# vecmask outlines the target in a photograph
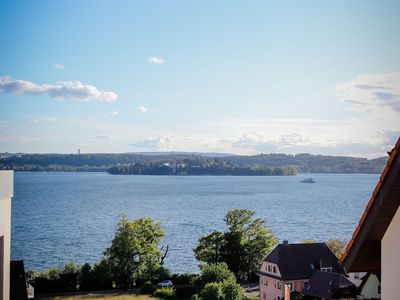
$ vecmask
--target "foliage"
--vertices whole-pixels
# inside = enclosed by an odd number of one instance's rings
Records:
[[[215,231],[210,234],[206,236],[204,236],[199,239],[199,243],[195,250],[194,249],[196,259],[210,264],[216,264],[224,260],[224,253],[223,251],[226,244],[224,233],[219,231]]]
[[[270,169],[271,175],[293,174],[297,171],[303,173],[380,173],[387,162],[387,157],[372,159],[336,156],[328,156],[305,154],[290,155],[280,154],[262,154],[250,156],[229,156],[209,158],[189,153],[185,154],[170,154],[148,155],[129,153],[121,154],[14,154],[7,154],[0,158],[0,169],[12,169],[18,171],[105,171],[114,166],[125,165],[120,169],[120,173],[129,172],[129,166],[136,164],[148,166],[152,165],[159,165],[165,162],[179,163],[188,160],[192,175],[211,172],[222,173],[220,165],[227,171],[234,173],[242,172],[243,175],[263,175],[257,173],[265,167]],[[185,175],[186,169],[180,169],[180,175]],[[172,171],[160,168],[159,172]],[[229,170],[230,166],[235,166],[235,171]]]
[[[209,283],[213,283],[232,282],[236,282],[236,279],[233,273],[229,269],[226,263],[220,263],[216,264],[205,265],[201,266],[201,275],[194,279],[193,283],[197,291],[201,291],[205,286],[205,285]]]
[[[127,217],[123,215],[118,225],[115,236],[110,247],[105,252],[105,257],[110,266],[112,274],[118,288],[129,288],[134,284],[134,280],[144,274],[149,270],[153,271],[158,269],[160,265],[160,261],[162,254],[158,246],[164,234],[159,223],[155,223],[151,218],[140,218],[133,221],[128,221]]]
[[[170,278],[175,285],[187,285],[192,284],[193,280],[198,276],[197,274],[187,273],[182,273],[184,274],[176,273],[178,274],[173,274]]]
[[[243,299],[244,295],[243,291],[240,285],[234,282],[229,281],[227,282],[223,282],[222,285],[222,291],[224,295],[224,299],[227,300],[239,300]]]
[[[71,296],[61,296],[53,297],[50,299],[55,300],[77,300],[88,299],[92,300],[93,299],[100,300],[104,299],[105,300],[155,300],[153,297],[146,295],[131,294],[123,293],[109,293],[101,294],[95,293],[97,294],[90,294]]]
[[[201,299],[202,300],[223,300],[224,298],[222,287],[221,283],[215,282],[210,282],[212,283],[207,283],[203,289],[201,291],[199,295]]]
[[[326,244],[335,255],[339,258],[342,256],[345,250],[347,243],[347,241],[342,239],[331,239],[327,241]]]
[[[140,291],[141,294],[146,294],[150,295],[154,293],[155,292],[157,288],[155,284],[154,284],[149,281],[148,281],[144,283],[141,288]]]
[[[197,158],[195,159],[184,159],[180,161],[169,161],[167,160],[144,163],[121,164],[112,167],[107,171],[111,174],[122,174],[145,175],[234,175],[257,176],[280,175],[297,175],[297,169],[291,166],[273,167],[268,167],[260,165],[240,165],[234,164],[227,160],[214,158]]]
[[[181,299],[190,299],[195,293],[195,289],[193,285],[182,285],[180,286],[176,286],[176,296]]]
[[[300,243],[307,244],[313,243],[317,243],[317,241],[312,239],[307,239],[300,241]]]
[[[28,272],[28,280],[31,285],[35,287],[36,293],[49,293],[61,291],[72,292],[77,290],[78,276],[78,270],[72,262],[68,262],[63,269],[56,268],[52,268],[46,271],[42,272]]]
[[[163,287],[156,289],[156,290],[153,295],[160,298],[168,300],[172,300],[176,299],[175,288],[173,287]]]
[[[254,211],[239,209],[227,213],[224,220],[229,230],[223,233],[214,230],[210,235],[200,238],[198,246],[194,250],[196,259],[204,263],[211,264],[215,264],[219,262],[225,262],[238,279],[248,279],[256,272],[262,259],[274,248],[277,243],[277,239],[271,229],[267,228],[263,219],[254,219]]]

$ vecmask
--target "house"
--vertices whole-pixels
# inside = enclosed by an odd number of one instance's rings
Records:
[[[10,300],[28,300],[27,286],[26,282],[24,264],[22,260],[13,260],[15,261],[11,261],[10,268]]]
[[[10,247],[11,225],[11,199],[13,196],[13,171],[0,171],[0,300],[8,300],[10,296]]]
[[[366,273],[366,274],[363,278],[362,282],[359,287],[358,292],[362,299],[380,299],[381,297],[381,289],[379,276],[375,274],[371,273]]]
[[[354,283],[356,287],[359,287],[361,284],[363,280],[363,277],[368,273],[364,272],[354,272],[350,273],[347,273],[347,279]]]
[[[331,272],[325,272],[317,270],[314,273],[307,284],[303,289],[302,294],[306,296],[311,299],[340,299],[355,298],[357,295],[357,289],[355,285],[342,274],[335,273]]]
[[[398,285],[399,281],[398,272],[400,269],[400,260],[398,256],[400,252],[400,212],[399,208],[400,202],[400,137],[391,153],[386,166],[374,190],[365,210],[341,260],[347,272],[368,272],[378,274],[381,279],[381,298],[385,300],[399,299]]]
[[[288,285],[291,291],[302,292],[304,288],[307,284],[314,272],[318,270],[329,272],[334,272],[340,274],[346,274],[337,258],[327,246],[325,243],[317,243],[289,244],[286,240],[281,244],[277,245],[275,249],[265,258],[258,273],[260,284],[260,300],[281,300],[284,296],[284,286]]]

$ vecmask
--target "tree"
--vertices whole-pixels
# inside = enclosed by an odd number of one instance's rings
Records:
[[[159,223],[155,223],[151,218],[140,218],[133,221],[128,221],[127,217],[122,214],[114,238],[110,247],[105,252],[105,257],[108,262],[116,284],[120,288],[130,288],[136,278],[150,270],[154,270],[159,267],[162,254],[158,246],[164,234]]]
[[[262,259],[274,248],[277,243],[277,239],[271,229],[267,228],[264,220],[258,218],[254,219],[255,212],[249,210],[240,209],[229,211],[226,215],[224,220],[228,228],[226,232],[222,233],[217,230],[208,235],[200,238],[198,246],[194,250],[196,258],[201,262],[209,264],[215,264],[219,262],[225,262],[238,279],[249,278],[256,272]]]
[[[196,259],[210,264],[217,264],[223,260],[223,255],[222,251],[225,244],[224,234],[219,231],[215,231],[210,234],[206,236],[201,237],[199,240],[199,244],[194,250]]]
[[[339,258],[342,256],[345,250],[347,243],[347,241],[342,239],[331,239],[327,241],[326,244],[335,255]]]

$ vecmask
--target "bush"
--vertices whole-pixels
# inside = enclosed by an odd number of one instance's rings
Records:
[[[175,290],[173,287],[164,287],[162,288],[157,288],[153,295],[162,299],[169,300],[174,300],[176,299]]]
[[[157,287],[152,283],[148,281],[141,286],[140,293],[143,294],[151,295],[152,294],[156,291]]]
[[[199,277],[195,278],[193,282],[195,286],[197,291],[201,291],[206,284],[214,282],[221,283],[225,281],[236,282],[235,275],[228,268],[227,263],[221,263],[213,265],[203,265],[201,268],[201,274]]]
[[[200,293],[201,300],[220,300],[224,299],[224,297],[221,286],[221,283],[213,282],[209,283],[207,283]]]
[[[172,282],[177,285],[187,285],[192,284],[194,278],[195,278],[199,275],[190,273],[179,274],[179,273],[177,274],[173,274],[171,277]]]
[[[224,299],[227,300],[241,300],[244,298],[244,294],[242,289],[240,285],[234,282],[231,282],[227,281],[229,282],[224,282],[222,285],[222,291],[224,295]]]
[[[184,299],[188,299],[192,297],[195,293],[195,290],[193,285],[185,285],[187,286],[182,286],[176,287],[176,296],[179,298]]]

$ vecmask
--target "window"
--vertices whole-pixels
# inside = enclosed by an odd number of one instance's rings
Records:
[[[264,278],[264,285],[267,286],[268,286],[268,279],[266,278]]]
[[[276,273],[276,266],[273,266],[273,273]]]
[[[294,283],[292,282],[286,284],[289,285],[290,289],[290,291],[293,291],[294,289]]]
[[[271,272],[271,265],[268,265],[268,272]]]
[[[266,300],[266,292],[263,292],[263,299]]]
[[[328,272],[332,272],[332,267],[321,267],[321,271]]]

